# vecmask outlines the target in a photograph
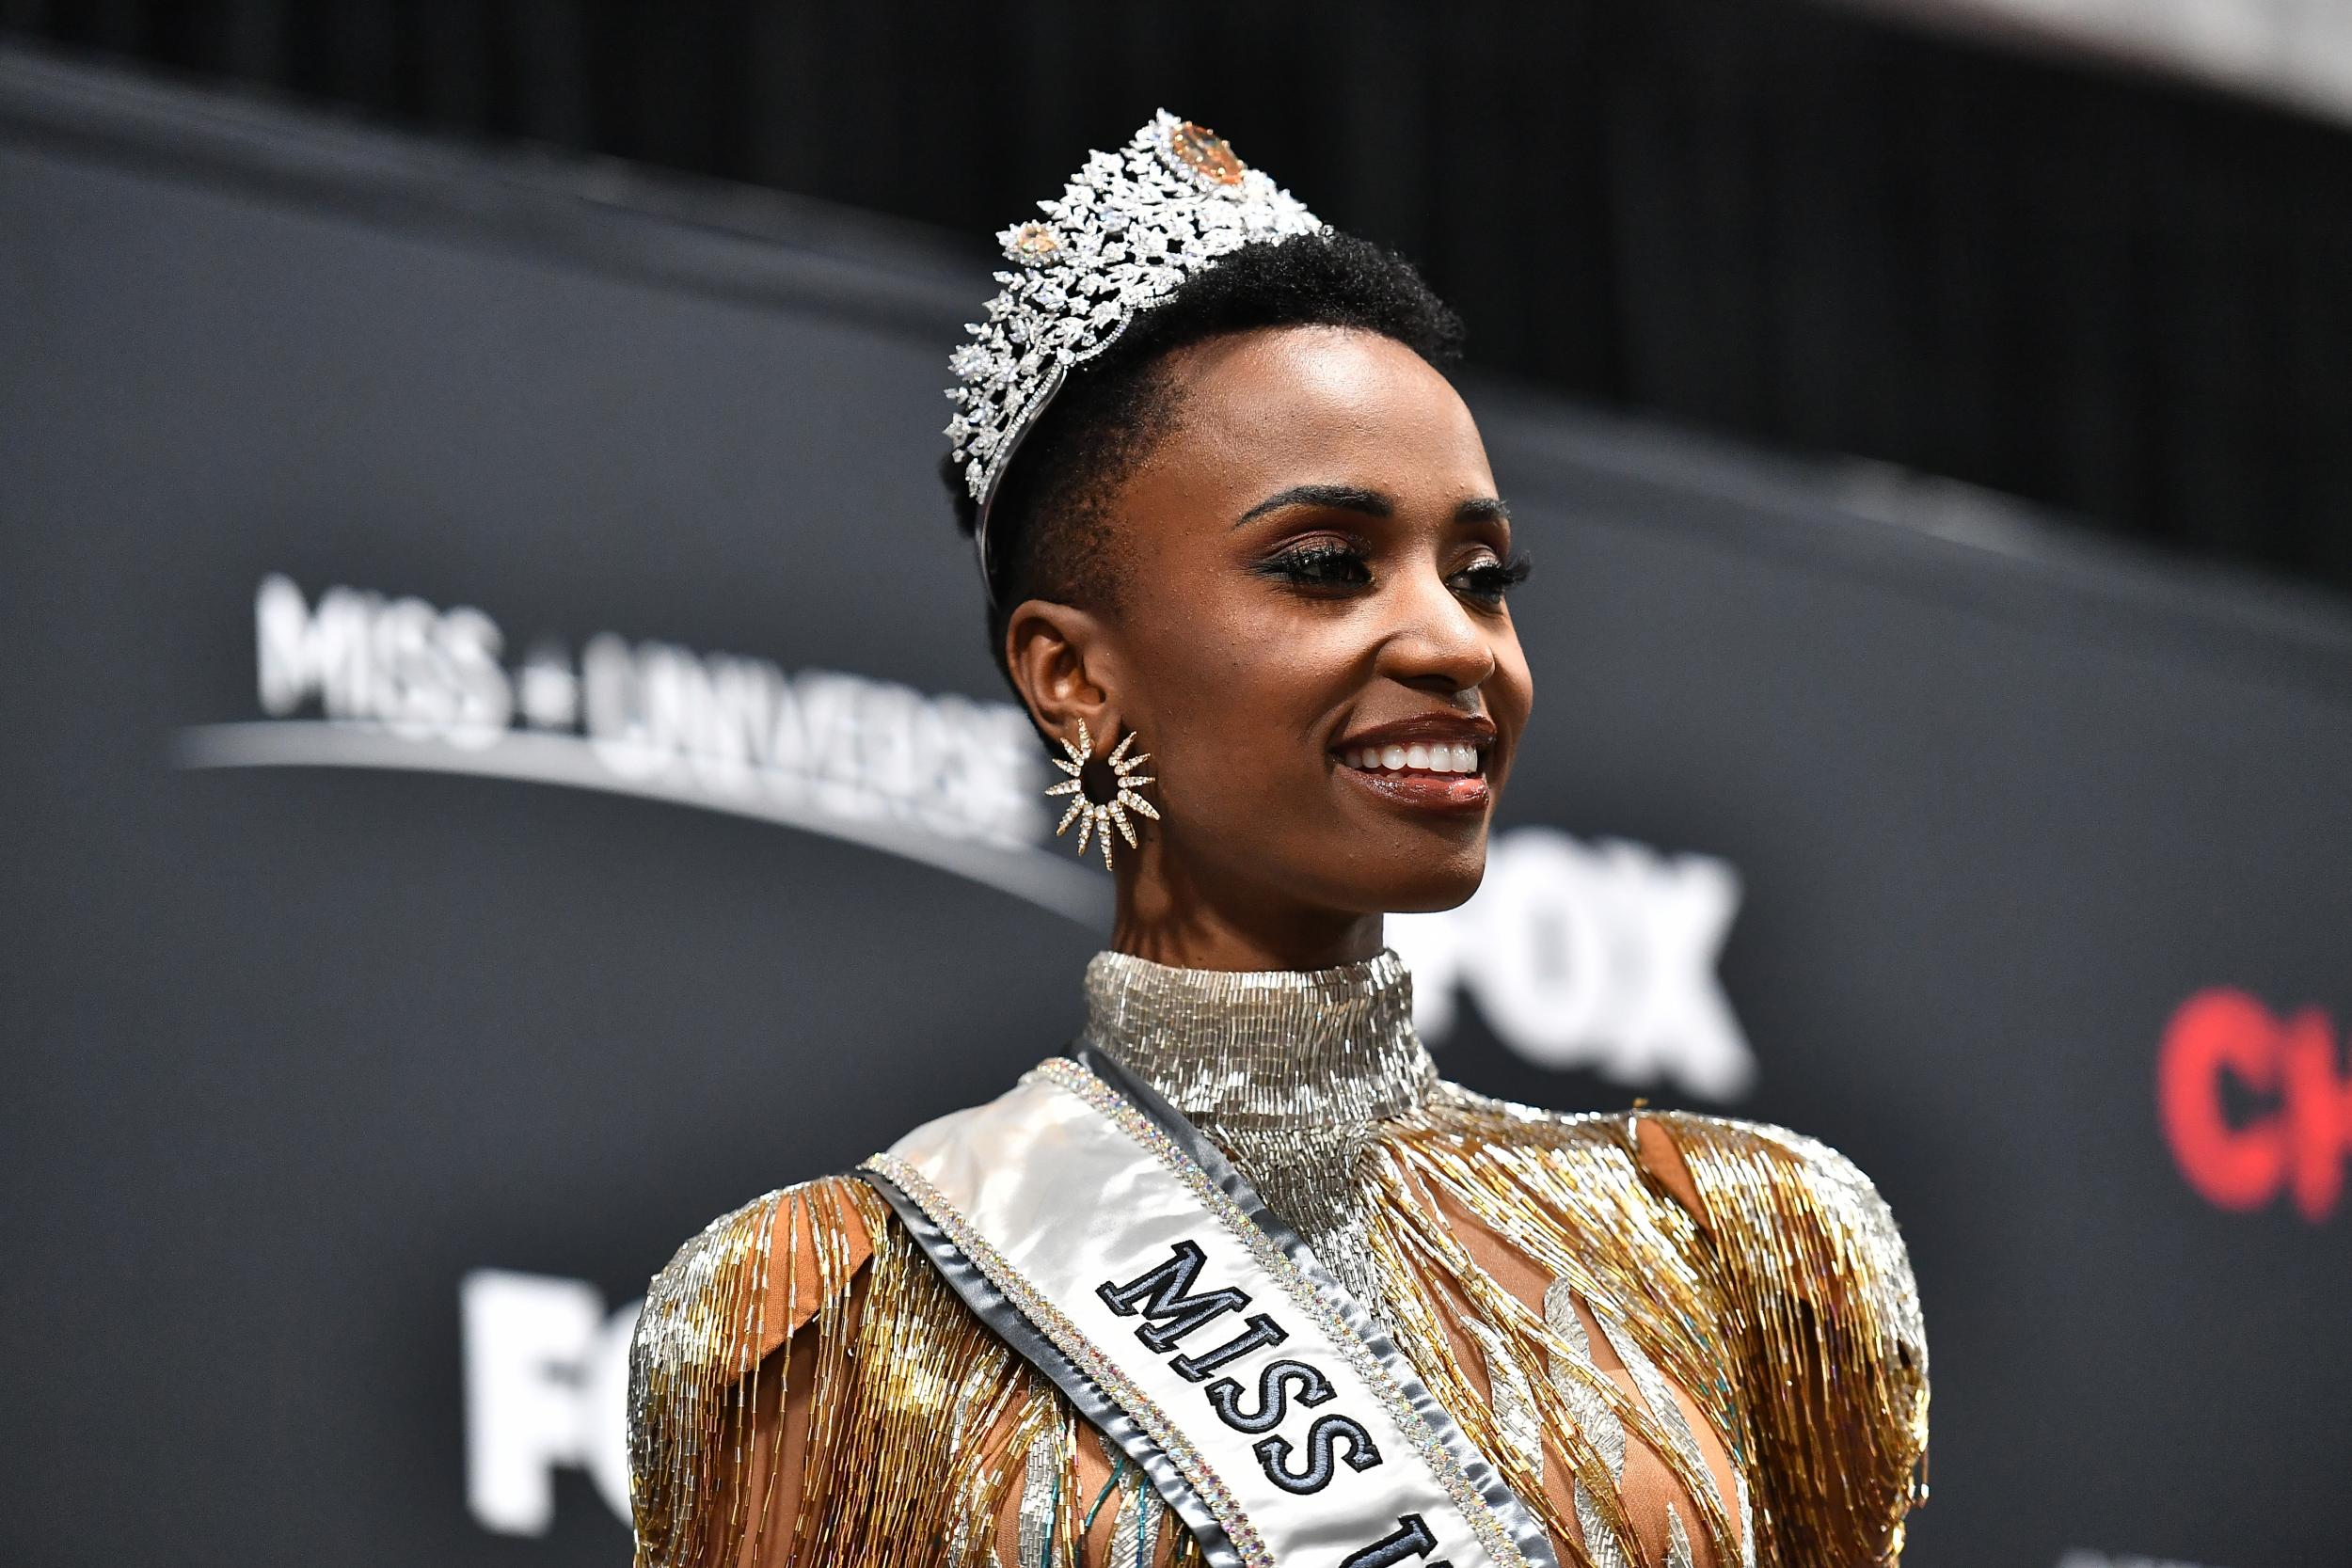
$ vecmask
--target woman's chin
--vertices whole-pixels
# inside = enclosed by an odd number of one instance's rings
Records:
[[[1470,899],[1482,882],[1485,864],[1485,845],[1483,837],[1473,851],[1442,856],[1435,863],[1419,865],[1385,882],[1378,896],[1369,904],[1388,913],[1424,913],[1452,910]]]

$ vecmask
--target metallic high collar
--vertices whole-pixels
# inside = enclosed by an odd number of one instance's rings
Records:
[[[1088,1042],[1142,1078],[1210,1134],[1287,1127],[1359,1127],[1412,1111],[1423,1103],[1437,1077],[1434,1064],[1412,1028],[1411,974],[1393,951],[1368,960],[1321,972],[1225,972],[1173,968],[1112,951],[1099,954],[1087,970]]]

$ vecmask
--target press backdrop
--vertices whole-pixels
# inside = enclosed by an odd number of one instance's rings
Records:
[[[975,581],[933,480],[946,351],[988,285],[976,253],[779,200],[469,156],[0,57],[0,683],[5,1212],[7,1557],[30,1563],[618,1563],[619,1366],[643,1281],[703,1221],[772,1186],[848,1165],[912,1123],[989,1094],[1070,1036],[1106,884],[1043,841],[1040,760],[986,660]],[[2099,552],[1983,498],[1867,469],[1738,455],[1473,382],[1471,396],[1540,571],[1517,603],[1540,696],[1486,890],[1464,912],[1398,925],[1444,1069],[1476,1087],[1561,1107],[1621,1107],[1631,1096],[1786,1122],[1842,1147],[1877,1178],[1911,1238],[1934,1354],[1933,1499],[1913,1529],[1915,1568],[2175,1559],[2232,1568],[2348,1563],[2340,1488],[2352,1423],[2344,1023],[2352,1021],[2352,621],[2339,606]]]

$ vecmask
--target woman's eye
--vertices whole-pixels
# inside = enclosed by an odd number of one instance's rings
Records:
[[[1296,586],[1319,589],[1330,589],[1362,586],[1372,581],[1369,564],[1363,554],[1354,547],[1334,543],[1312,543],[1282,551],[1261,563],[1260,572]]]
[[[1506,562],[1488,556],[1457,572],[1450,581],[1457,593],[1485,604],[1499,605],[1509,592],[1526,580],[1532,569],[1528,557],[1518,555]]]

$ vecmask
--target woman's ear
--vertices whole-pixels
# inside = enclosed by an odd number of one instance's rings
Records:
[[[1075,739],[1082,720],[1100,749],[1118,734],[1123,717],[1117,658],[1103,621],[1090,613],[1064,604],[1031,598],[1015,608],[1006,625],[1007,669],[1036,725],[1047,735]]]

